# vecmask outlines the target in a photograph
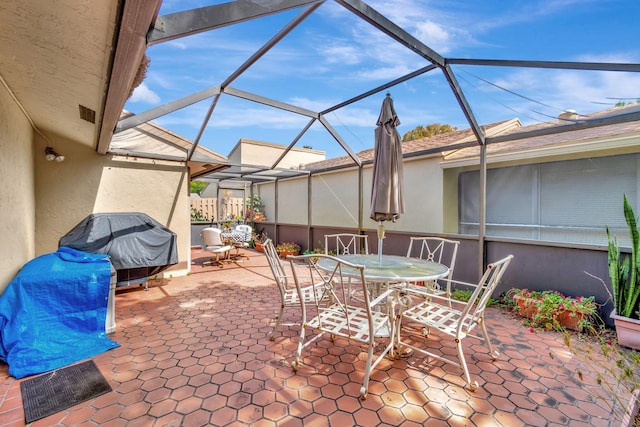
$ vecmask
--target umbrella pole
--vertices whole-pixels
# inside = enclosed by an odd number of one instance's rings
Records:
[[[384,226],[382,221],[379,221],[377,230],[378,242],[378,246],[379,262],[381,265],[382,259],[382,254],[383,240],[385,236],[385,231]]]

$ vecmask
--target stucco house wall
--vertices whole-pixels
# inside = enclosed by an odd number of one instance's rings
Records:
[[[271,166],[282,154],[286,146],[267,142],[244,139],[240,139],[228,155],[229,162],[233,164],[266,165]],[[295,147],[293,147],[276,167],[281,168],[293,168],[298,169],[302,165],[309,163],[320,161],[326,158],[325,152],[317,150]]]
[[[311,195],[312,215],[312,224],[319,226],[337,226],[358,229],[358,189],[359,185],[357,168],[318,174],[312,176],[312,191]],[[282,194],[280,207],[293,201],[294,195]]]
[[[444,199],[444,185],[443,170],[440,165],[442,158],[434,155],[425,157],[405,160],[404,167],[405,214],[401,216],[397,222],[385,222],[385,230],[392,231],[443,233],[444,227],[445,209],[451,207],[431,201]],[[311,201],[312,211],[311,224],[316,227],[336,227],[358,229],[359,221],[358,191],[359,185],[358,168],[354,167],[314,174],[311,179]],[[279,181],[277,185],[278,222],[290,224],[306,224],[307,177]],[[363,167],[362,179],[363,197],[361,209],[363,231],[375,232],[378,224],[369,218],[372,171],[372,167],[370,163]],[[270,222],[274,220],[276,210],[275,183],[264,183],[256,186],[263,202]]]
[[[35,225],[36,201],[34,191],[34,152],[43,155],[45,145],[40,137],[34,138],[34,133],[28,120],[3,86],[0,84],[0,154],[0,183],[0,198],[2,205],[0,212],[0,233],[2,240],[0,247],[0,294],[25,263],[33,257],[35,252]]]
[[[287,147],[283,145],[260,141],[245,139],[240,139],[232,149],[228,155],[228,162],[233,165],[263,165],[269,167],[279,158]],[[325,159],[326,155],[324,151],[302,148],[293,147],[282,160],[276,168],[287,168],[298,169],[306,164],[321,161]],[[218,198],[220,192],[224,189],[239,188],[242,190],[232,190],[233,197],[248,197],[250,191],[249,186],[237,182],[229,181],[219,184],[215,182],[208,185],[201,193],[201,197],[206,198]],[[272,214],[269,218],[273,218]]]
[[[286,204],[284,208],[279,210],[278,215],[279,222],[283,223],[307,225],[308,219],[308,205],[306,195],[308,191],[308,178],[301,179],[288,179],[279,181],[278,188],[278,195],[286,198],[286,200],[295,200],[295,202]]]
[[[189,265],[190,229],[188,193],[188,175],[186,166],[179,162],[166,162],[97,154],[93,149],[59,137],[55,137],[51,139],[58,152],[65,155],[65,162],[47,162],[43,156],[35,156],[36,172],[36,196],[38,207],[36,217],[36,256],[57,250],[59,239],[89,214],[107,212],[144,212],[177,233],[179,264],[170,269],[172,275],[186,274]]]

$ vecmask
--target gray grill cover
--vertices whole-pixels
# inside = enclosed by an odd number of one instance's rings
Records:
[[[111,258],[111,262],[118,275],[118,282],[140,279],[155,275],[178,262],[176,239],[176,234],[149,216],[143,213],[96,213],[88,216],[59,240],[59,247],[66,246],[78,250],[91,253],[101,253],[108,254]]]

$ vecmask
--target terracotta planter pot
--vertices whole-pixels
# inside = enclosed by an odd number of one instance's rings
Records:
[[[586,314],[579,312],[575,312],[575,316],[572,316],[570,311],[563,311],[556,316],[556,318],[561,326],[562,326],[575,331],[580,331],[583,329],[578,325],[584,318]]]
[[[640,320],[625,317],[617,315],[614,310],[611,314],[611,318],[613,319],[617,335],[618,343],[623,346],[631,348],[636,350],[640,350]]]
[[[297,256],[299,253],[299,251],[288,251],[284,250],[286,251],[281,251],[279,252],[279,256],[282,258],[286,258],[286,256],[290,255]]]
[[[515,302],[519,308],[518,313],[520,316],[529,318],[533,319],[537,311],[535,304],[536,300],[535,299],[523,297],[517,295],[513,297]]]
[[[576,312],[575,316],[572,316],[570,311],[564,311],[557,314],[556,319],[559,323],[562,326],[572,330],[579,331],[582,329],[578,324],[585,318],[585,314],[581,312]],[[533,319],[538,311],[537,307],[535,306],[536,300],[532,298],[528,298],[519,296],[514,296],[514,300],[519,308],[518,313],[520,316]]]
[[[263,244],[259,242],[255,242],[255,249],[259,252],[263,252],[264,250],[262,245]]]

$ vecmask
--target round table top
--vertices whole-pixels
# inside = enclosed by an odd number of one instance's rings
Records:
[[[416,258],[390,255],[382,255],[381,260],[379,254],[354,254],[352,255],[339,255],[336,257],[353,264],[360,265],[365,265],[364,274],[366,280],[374,282],[405,281],[427,281],[434,280],[448,275],[449,269],[445,265],[434,262]],[[319,268],[326,270],[332,270],[335,266],[335,262],[326,258],[320,258],[317,263]],[[343,269],[343,274],[349,275],[348,269]]]

